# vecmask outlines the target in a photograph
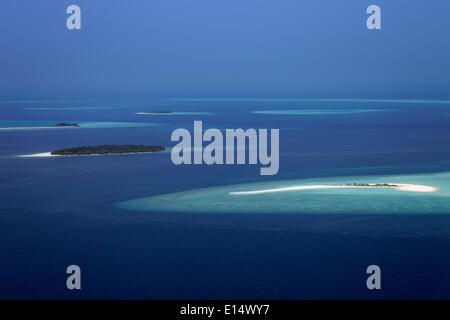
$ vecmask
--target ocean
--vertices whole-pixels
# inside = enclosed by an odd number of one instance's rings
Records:
[[[450,201],[448,180],[450,169],[450,101],[359,99],[144,99],[105,101],[4,101],[0,103],[0,280],[0,299],[450,299]],[[276,128],[280,129],[280,169],[276,176],[261,176],[257,165],[173,165],[169,153],[74,157],[19,157],[70,147],[110,144],[136,144],[172,146],[171,132],[178,127],[193,130],[194,120],[202,120],[204,128]],[[317,183],[387,182],[435,185],[440,188],[436,194],[411,193],[392,190],[315,190],[230,198],[229,192]],[[74,263],[82,269],[82,290],[66,290],[66,268]],[[366,268],[374,264],[381,267],[382,290],[368,290]],[[79,128],[29,129],[60,122],[79,123]],[[153,111],[170,111],[174,114],[138,114]]]

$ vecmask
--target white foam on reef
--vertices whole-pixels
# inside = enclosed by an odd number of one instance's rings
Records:
[[[303,190],[326,189],[333,189],[356,188],[365,189],[390,188],[401,191],[416,192],[437,192],[438,188],[431,186],[408,184],[389,183],[390,186],[377,186],[374,184],[370,184],[366,186],[340,185],[318,185],[300,186],[296,186],[279,188],[259,190],[248,191],[234,192],[229,192],[230,195],[243,195],[258,194],[278,192],[291,191]]]

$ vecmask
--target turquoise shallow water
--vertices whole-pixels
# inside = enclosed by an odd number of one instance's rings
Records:
[[[75,130],[80,129],[109,128],[121,128],[144,127],[159,125],[155,123],[137,122],[130,122],[98,121],[45,121],[23,120],[0,120],[0,129],[7,130],[34,130],[73,129]],[[60,122],[69,122],[71,123],[76,122],[80,127],[66,127],[44,128],[48,126],[53,126]]]
[[[290,110],[272,110],[256,111],[252,111],[252,113],[257,114],[281,115],[329,115],[352,114],[372,112],[391,111],[393,110],[373,109],[336,109],[332,110],[324,109],[306,110],[298,109],[292,109]]]
[[[103,125],[105,129],[67,129],[2,131],[0,188],[2,192],[0,230],[3,239],[0,260],[0,298],[73,299],[73,292],[61,289],[66,279],[61,278],[68,263],[80,264],[90,283],[77,295],[84,299],[190,299],[194,298],[237,299],[374,299],[374,293],[365,288],[365,270],[368,264],[377,264],[383,267],[383,290],[375,295],[384,299],[441,299],[450,297],[450,291],[446,281],[450,278],[449,234],[450,226],[449,182],[450,162],[450,123],[447,105],[341,102],[275,102],[262,100],[245,102],[178,101],[132,102],[67,103],[67,106],[121,105],[130,107],[97,112],[88,110],[23,112],[22,105],[3,107],[3,120],[34,120],[28,124],[51,124],[55,122],[90,122],[96,127]],[[84,145],[119,144],[159,144],[173,148],[170,136],[174,128],[192,128],[194,120],[204,120],[204,128],[280,128],[280,171],[277,176],[263,177],[259,175],[259,166],[174,166],[168,153],[133,155],[40,158],[20,158],[10,155],[31,154]],[[266,194],[230,196],[229,192],[307,184],[376,182],[413,183],[436,186],[441,189],[433,194],[403,192],[387,189],[340,189],[297,191]],[[279,110],[379,109],[396,111],[302,116],[251,114],[252,110]],[[154,110],[191,111],[212,111],[214,115],[153,117],[139,116],[136,112]],[[112,122],[117,126],[140,121],[153,123],[163,122],[161,126],[130,128],[105,127]],[[47,106],[40,102],[29,107]]]
[[[210,102],[217,102],[221,101],[226,102],[290,102],[334,102],[332,103],[340,102],[359,103],[364,102],[387,103],[410,104],[450,104],[450,100],[446,100],[414,99],[353,99],[331,98],[221,98],[223,99],[215,98],[176,98],[170,100],[177,101]]]
[[[370,176],[356,176],[276,181],[261,183],[244,184],[192,190],[137,199],[119,203],[118,207],[123,209],[165,212],[197,212],[220,213],[278,213],[289,214],[326,213],[347,214],[351,213],[396,214],[404,213],[415,214],[450,214],[450,172],[441,173],[410,175]],[[343,184],[347,183],[381,183],[416,184],[437,187],[438,191],[429,193],[401,191],[389,188],[374,188],[370,189],[358,188],[305,190],[288,191],[259,194],[231,195],[230,192],[249,191],[297,186],[302,185]]]

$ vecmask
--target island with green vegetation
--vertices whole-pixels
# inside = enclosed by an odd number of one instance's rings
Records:
[[[164,151],[166,147],[160,146],[131,145],[102,145],[100,146],[85,146],[73,148],[62,149],[51,152],[51,155],[63,155],[67,156],[80,155],[96,155],[119,154],[144,153],[151,153]]]
[[[76,123],[67,123],[61,122],[63,123],[58,123],[54,126],[59,127],[78,127],[80,126]]]

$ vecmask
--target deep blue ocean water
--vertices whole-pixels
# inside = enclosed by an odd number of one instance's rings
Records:
[[[179,212],[151,212],[120,209],[116,203],[138,198],[208,187],[290,179],[372,175],[450,172],[450,102],[415,101],[325,100],[272,100],[254,99],[240,100],[178,100],[1,102],[1,124],[64,122],[114,123],[118,122],[158,124],[153,126],[96,126],[84,129],[53,129],[0,131],[0,298],[53,299],[242,299],[376,299],[415,299],[450,298],[450,207],[447,214],[327,214],[234,214]],[[67,147],[106,144],[154,144],[171,146],[170,135],[173,129],[183,127],[192,130],[194,120],[202,120],[205,128],[280,128],[280,172],[275,176],[259,176],[259,166],[174,166],[170,160],[170,153],[139,155],[40,158],[21,158],[16,155],[40,153]],[[73,263],[82,268],[82,291],[66,290],[66,267]],[[382,291],[369,291],[366,287],[366,266],[378,264],[382,271]],[[297,114],[251,113],[255,111],[288,110],[380,110],[376,112]],[[135,113],[166,110],[186,112],[178,115],[139,115]]]

